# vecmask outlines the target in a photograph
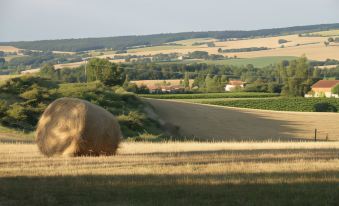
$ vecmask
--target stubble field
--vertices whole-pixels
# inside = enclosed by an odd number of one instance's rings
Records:
[[[162,143],[123,143],[116,156],[108,157],[79,157],[73,158],[59,157],[47,158],[40,155],[35,144],[0,144],[0,205],[336,205],[339,200],[339,142],[275,142],[209,143],[187,142],[164,142]]]
[[[250,109],[236,108],[212,105],[198,104],[191,100],[168,100],[146,99],[153,107],[162,120],[178,126],[178,135],[191,139],[200,139],[236,141],[264,141],[271,140],[276,141],[280,140],[287,141],[293,141],[297,140],[310,141],[314,140],[314,132],[317,128],[317,136],[318,140],[322,140],[339,141],[339,129],[337,121],[339,117],[339,113],[295,112],[288,112]],[[204,103],[205,102],[198,99],[196,101]]]

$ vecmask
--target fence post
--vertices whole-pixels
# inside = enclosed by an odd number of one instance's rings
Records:
[[[314,135],[315,143],[317,140],[317,129],[315,129]]]

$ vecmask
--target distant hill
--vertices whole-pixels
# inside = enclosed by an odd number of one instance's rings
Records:
[[[0,43],[0,45],[7,46],[14,46],[21,49],[52,51],[69,51],[76,52],[107,48],[111,48],[115,50],[121,50],[132,47],[141,46],[153,46],[175,41],[196,38],[214,38],[218,39],[239,38],[245,38],[263,36],[272,36],[319,31],[334,29],[339,29],[339,22],[334,24],[323,24],[317,25],[299,26],[280,28],[266,29],[247,31],[218,31],[196,32],[171,33],[165,34],[144,35],[136,36],[105,37],[101,38],[91,38],[73,39],[51,40],[32,41],[6,42]]]

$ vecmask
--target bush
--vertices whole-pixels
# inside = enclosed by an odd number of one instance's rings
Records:
[[[266,84],[248,84],[244,89],[245,92],[268,92],[268,85]]]
[[[100,106],[118,117],[124,137],[134,137],[144,133],[158,135],[162,134],[159,123],[148,118],[144,108],[148,106],[133,94],[128,92],[124,92],[120,94],[114,92],[111,88],[104,86],[100,83],[95,82],[87,84],[83,83],[71,84],[61,84],[51,88],[48,85],[54,85],[55,82],[44,79],[43,82],[48,84],[43,84],[35,78],[27,80],[26,78],[11,80],[6,83],[4,87],[0,87],[1,97],[7,97],[0,101],[0,122],[2,125],[27,131],[33,131],[41,115],[49,103],[60,97],[70,97],[83,99]],[[17,92],[19,85],[23,87]]]
[[[5,93],[18,94],[26,92],[24,91],[30,90],[33,85],[36,87],[43,87],[49,89],[56,88],[58,87],[57,83],[48,79],[34,76],[22,76],[24,77],[19,77],[10,79],[5,82],[6,83],[0,86],[0,91]]]
[[[278,42],[279,44],[283,44],[289,42],[287,40],[283,39],[279,39]]]
[[[316,112],[336,112],[338,111],[337,108],[333,105],[327,102],[319,102],[321,103],[316,103],[314,106],[314,107],[313,111]]]

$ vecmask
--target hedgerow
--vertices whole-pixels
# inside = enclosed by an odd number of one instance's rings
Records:
[[[264,93],[244,92],[229,92],[227,93],[208,93],[188,94],[147,94],[139,95],[139,96],[147,98],[162,99],[204,99],[223,98],[259,98],[278,97],[279,95],[280,94],[270,93]]]

